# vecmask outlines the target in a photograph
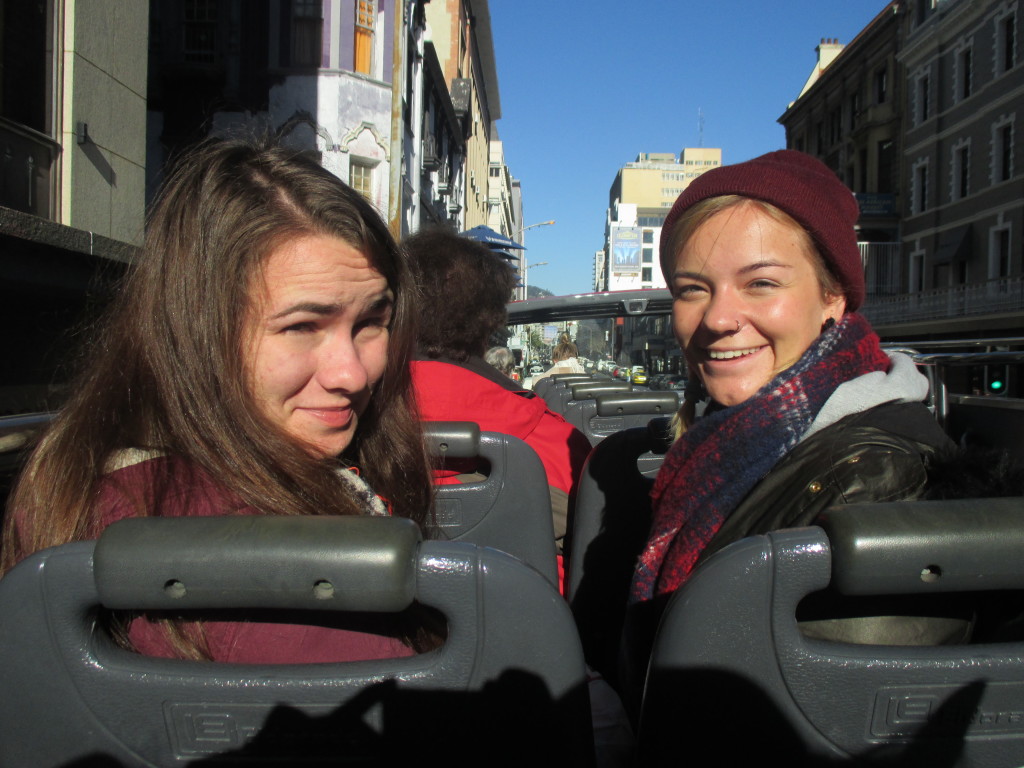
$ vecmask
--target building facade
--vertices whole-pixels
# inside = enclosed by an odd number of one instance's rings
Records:
[[[164,0],[153,0],[154,13],[150,113],[151,190],[159,181],[159,170],[168,156],[205,135],[266,130],[298,148],[317,154],[322,164],[367,197],[390,222],[399,238],[428,225],[446,224],[460,230],[488,221],[489,137],[500,112],[487,0],[404,0]]]
[[[425,13],[431,39],[436,49],[440,65],[452,97],[456,112],[466,123],[465,192],[464,228],[469,229],[479,225],[487,225],[490,217],[489,192],[489,174],[491,166],[491,140],[497,140],[496,121],[502,116],[488,4],[486,0],[431,0],[425,4]]]
[[[0,376],[0,413],[45,409],[58,404],[62,365],[74,345],[66,330],[88,318],[92,305],[99,304],[132,257],[143,236],[145,188],[147,4],[121,0],[95,0],[89,3],[49,0],[38,3],[5,2],[0,18],[2,73],[0,80],[0,134],[4,156],[0,176],[0,318],[17,332],[5,334],[2,353],[8,362]]]
[[[818,49],[818,63],[797,99],[778,120],[786,128],[787,146],[820,157],[856,194],[862,211],[858,225],[868,289],[864,312],[884,337],[907,338],[995,335],[1024,325],[1024,203],[1021,193],[1020,132],[1015,119],[1024,106],[1024,74],[1020,53],[1021,16],[1017,0],[919,0],[890,3],[848,46],[824,39]]]
[[[609,206],[606,212],[604,249],[595,255],[594,290],[600,291],[666,287],[659,264],[659,246],[661,227],[668,212],[678,196],[693,180],[705,171],[722,165],[721,148],[683,148],[678,157],[670,153],[640,153],[634,162],[628,163],[618,171],[609,191]]]
[[[878,321],[916,332],[932,326],[963,332],[1018,330],[1024,325],[1024,207],[1021,129],[1024,121],[1024,70],[1020,41],[1023,30],[1020,4],[1004,1],[945,0],[939,3],[915,2],[903,19],[905,39],[900,56],[906,74],[905,129],[901,183],[905,191],[902,234],[906,294],[883,301],[874,311]]]
[[[143,240],[145,206],[157,189],[169,159],[206,136],[268,133],[311,155],[361,193],[388,219],[397,238],[433,223],[464,229],[497,215],[508,235],[517,227],[508,211],[522,209],[518,188],[501,188],[497,207],[489,189],[490,141],[500,110],[487,0],[88,0],[5,2],[0,13],[0,130],[5,152],[0,175],[0,313],[20,331],[4,341],[7,358],[19,361],[0,377],[0,411],[42,410],[57,404],[47,396],[71,342],[67,330],[82,320],[87,309],[99,307]]]

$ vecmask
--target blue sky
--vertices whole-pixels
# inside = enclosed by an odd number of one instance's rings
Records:
[[[799,91],[816,62],[815,48],[823,37],[847,43],[886,6],[885,0],[710,0],[698,3],[681,0],[555,2],[536,0],[489,0],[502,111],[498,126],[510,172],[522,181],[525,225],[554,218],[556,225],[535,228],[525,233],[529,262],[550,262],[530,274],[530,282],[560,294],[592,291],[593,252],[601,248],[608,191],[618,168],[641,152],[678,152],[685,146],[700,146],[698,108],[704,112],[703,147],[722,147],[724,163],[738,162],[784,146],[784,131],[776,121]]]

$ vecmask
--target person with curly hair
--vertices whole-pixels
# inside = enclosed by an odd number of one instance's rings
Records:
[[[497,371],[482,359],[491,336],[506,324],[506,304],[514,292],[515,276],[510,265],[482,244],[441,228],[414,234],[404,242],[420,289],[418,314],[421,319],[418,332],[419,353],[411,368],[421,418],[430,421],[474,421],[484,430],[510,434],[523,440],[537,452],[546,470],[551,497],[555,536],[560,546],[566,530],[569,496],[573,493],[590,450],[588,438],[547,407],[544,401]]]

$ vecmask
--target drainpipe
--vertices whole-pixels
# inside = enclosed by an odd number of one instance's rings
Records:
[[[403,145],[404,129],[402,115],[402,108],[405,90],[405,48],[406,34],[405,29],[406,7],[405,0],[395,0],[393,6],[393,41],[391,119],[391,136],[390,147],[388,220],[391,233],[397,241],[402,238],[402,196],[401,183],[404,158]]]

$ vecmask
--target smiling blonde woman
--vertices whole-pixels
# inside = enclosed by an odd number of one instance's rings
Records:
[[[860,212],[853,195],[825,165],[806,154],[785,150],[704,173],[681,194],[663,224],[660,264],[673,295],[673,326],[694,383],[682,412],[685,431],[669,451],[653,490],[654,522],[633,580],[632,601],[643,602],[674,593],[707,555],[746,535],[810,523],[817,514],[833,504],[914,498],[924,490],[928,459],[950,443],[923,403],[929,385],[907,356],[885,354],[867,321],[857,311],[865,297],[863,270],[854,228]],[[693,403],[698,398],[710,399],[703,416],[695,421]]]

